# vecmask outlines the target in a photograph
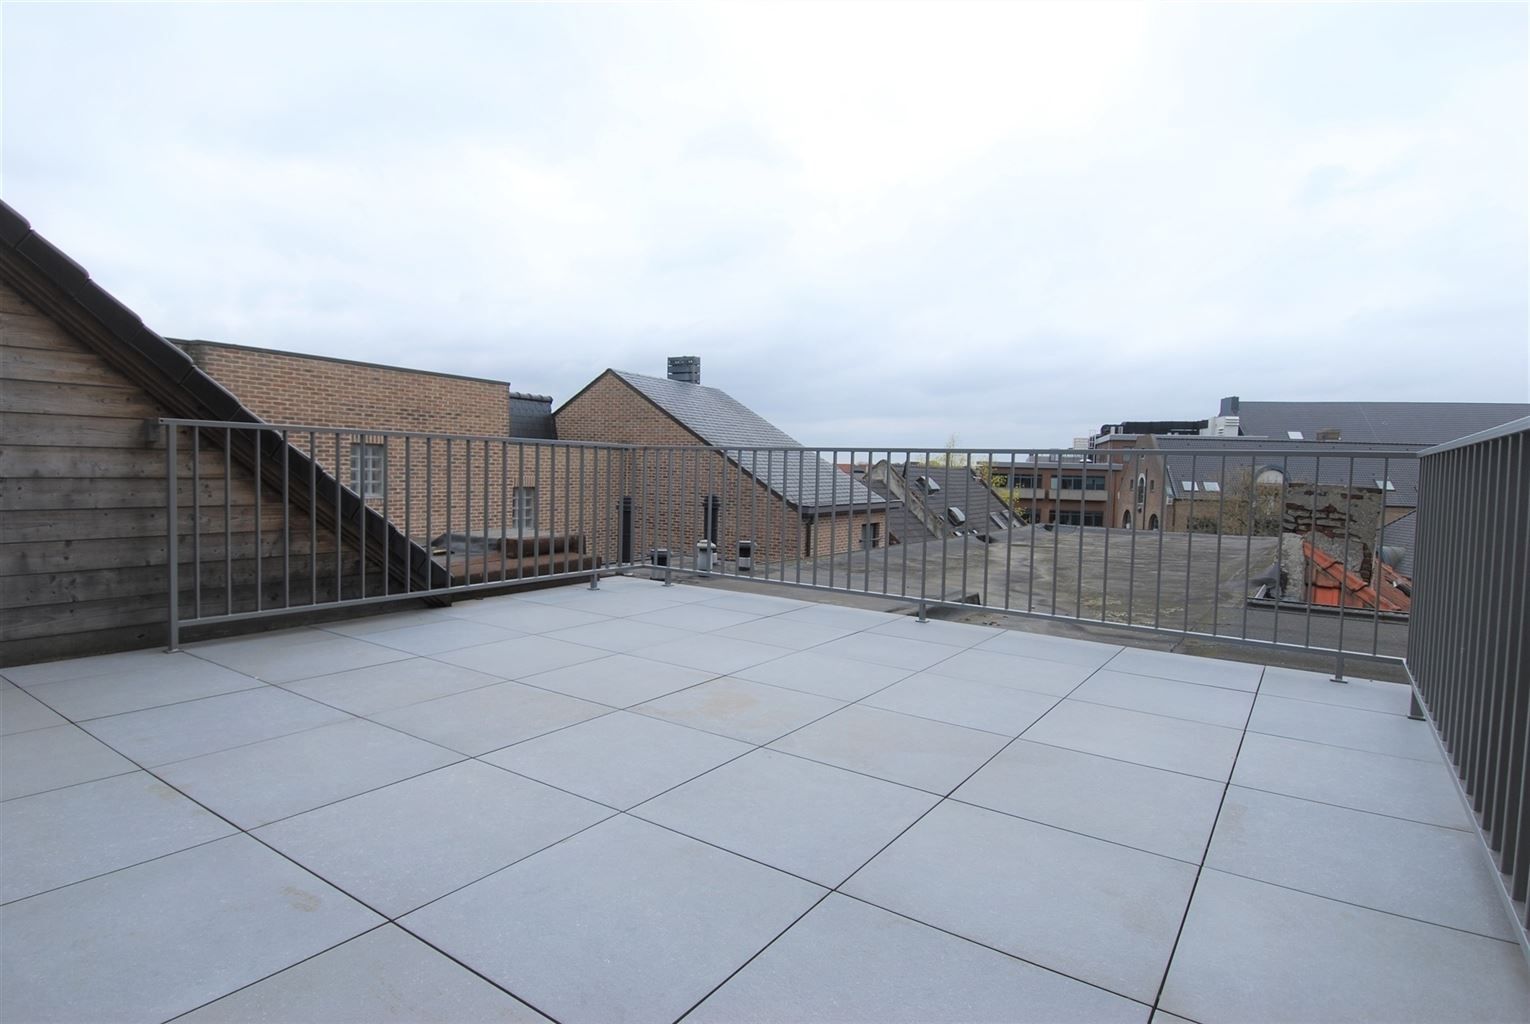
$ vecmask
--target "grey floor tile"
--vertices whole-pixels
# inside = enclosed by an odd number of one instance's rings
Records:
[[[736,611],[765,616],[772,616],[799,609],[812,607],[812,603],[789,598],[770,595],[724,591],[718,591],[717,596],[709,597],[704,602],[706,606],[731,611]]]
[[[937,794],[949,793],[1008,741],[1002,736],[861,705],[851,705],[772,744],[774,748]]]
[[[836,639],[844,635],[838,628],[809,623],[784,621],[778,616],[771,616],[716,630],[717,636],[750,641],[801,651]]]
[[[901,614],[851,607],[824,602],[814,602],[807,607],[783,613],[782,617],[797,621],[840,627],[848,633],[857,632],[877,626],[893,623],[906,616]]]
[[[638,623],[695,632],[708,632],[755,621],[759,617],[758,613],[721,608],[709,603],[702,603],[671,606],[634,615],[631,620]]]
[[[379,923],[380,918],[248,836],[237,835],[1,907],[0,928],[6,936],[6,956],[0,959],[0,1018],[17,1021],[161,1021],[192,1009],[337,944]]]
[[[635,815],[829,887],[839,884],[937,801],[934,795],[762,748],[748,754],[633,809]]]
[[[504,599],[488,599],[481,601],[466,601],[453,605],[450,611],[453,616],[508,628],[523,634],[542,634],[572,627],[610,621],[611,617],[570,607]]]
[[[692,778],[752,749],[749,744],[637,714],[617,712],[492,752],[483,760],[616,808],[625,809]]]
[[[1357,907],[1208,869],[1200,878],[1160,1003],[1168,1011],[1200,1021],[1288,1022],[1342,1019],[1390,1024],[1414,1022],[1523,1020],[1530,1005],[1530,972],[1517,945]]]
[[[0,736],[36,729],[67,724],[67,720],[38,701],[20,688],[8,682],[2,682],[0,686]]]
[[[818,901],[825,890],[777,871],[623,815],[599,825],[402,919],[403,926],[560,1021],[674,1020]],[[515,907],[514,920],[507,920],[504,907]]]
[[[642,648],[633,652],[636,656],[719,674],[726,674],[776,659],[791,653],[789,649],[705,633],[693,635],[685,639]]]
[[[0,902],[8,902],[174,852],[233,833],[235,829],[146,773],[135,772],[0,803],[0,862],[6,867],[0,875]]]
[[[389,630],[366,634],[365,639],[369,642],[415,655],[432,655],[525,635],[501,626],[470,620],[449,618],[429,623],[411,625]]]
[[[367,721],[352,720],[178,762],[158,769],[157,774],[201,803],[242,827],[249,829],[430,770],[461,759],[451,751]]]
[[[936,674],[954,678],[993,682],[1034,692],[1062,697],[1076,688],[1093,670],[1083,666],[992,652],[980,649],[960,651],[929,670]]]
[[[1405,684],[1352,678],[1346,683],[1334,683],[1331,673],[1314,673],[1271,666],[1267,668],[1259,691],[1263,694],[1406,716],[1410,707],[1410,688]]]
[[[532,1024],[545,1021],[544,1017],[392,924],[380,927],[177,1019],[179,1024],[295,1024],[302,1021],[322,1021],[326,1024],[415,1024],[429,1020],[461,1024]]]
[[[572,627],[544,634],[551,638],[596,648],[610,652],[628,652],[641,648],[672,642],[681,642],[694,635],[687,631],[630,619],[609,619],[598,623]]]
[[[802,651],[761,664],[738,670],[733,674],[739,677],[846,701],[858,700],[912,674],[914,670],[910,668],[884,665],[831,656],[817,651]]]
[[[93,676],[40,684],[30,690],[31,694],[64,716],[79,721],[260,687],[264,684],[256,678],[189,656],[169,659],[158,665],[110,675]]]
[[[660,662],[625,654],[615,654],[610,656],[524,677],[526,684],[614,707],[629,707],[716,678],[714,673]]]
[[[133,771],[137,766],[74,725],[63,725],[17,733],[0,739],[0,799],[7,800]]]
[[[1065,699],[1026,732],[1026,739],[1219,781],[1226,780],[1232,769],[1241,736],[1240,730]]]
[[[1185,1018],[1170,1014],[1160,1009],[1154,1012],[1151,1018],[1150,1024],[1198,1024]]]
[[[1148,1007],[836,893],[829,896],[685,1019],[720,1024],[775,1024],[782,1021],[819,1021],[920,1024],[998,1022],[1045,1024],[1109,1022],[1144,1024]]]
[[[1255,695],[1244,691],[1168,679],[1101,670],[1082,683],[1070,696],[1077,700],[1163,715],[1232,728],[1242,729],[1248,721]]]
[[[1246,737],[1232,780],[1236,785],[1458,829],[1472,828],[1444,763],[1431,763],[1250,732]]]
[[[29,690],[43,683],[105,675],[115,676],[190,660],[192,656],[183,652],[167,653],[162,647],[113,653],[88,657],[5,667],[4,676],[21,688]]]
[[[958,649],[943,644],[861,632],[823,644],[816,649],[827,655],[910,669],[916,671],[926,669],[946,661],[959,653]]]
[[[1134,999],[1151,1002],[1164,974],[1197,870],[1191,865],[947,800],[931,812],[843,886],[844,892]]]
[[[1399,715],[1261,694],[1255,705],[1249,727],[1250,731],[1434,762],[1439,761],[1440,755],[1428,723]]]
[[[992,639],[1000,632],[994,627],[974,624],[950,622],[932,619],[921,622],[914,616],[903,616],[897,621],[873,627],[866,632],[872,634],[894,636],[926,642],[943,644],[965,649]]]
[[[1222,783],[1023,740],[1010,745],[953,794],[953,798],[1176,859],[1199,863],[1204,853],[1225,787]]]
[[[1261,664],[1245,663],[1136,648],[1126,648],[1109,662],[1108,667],[1113,671],[1144,675],[1217,686],[1252,692],[1258,689],[1264,668]]]
[[[910,677],[865,698],[862,704],[1009,736],[1018,735],[1049,710],[1060,698],[990,681],[977,681],[946,677],[927,672]]]
[[[366,716],[501,682],[502,678],[430,658],[416,657],[375,666],[329,674],[284,684],[283,688],[356,715]]]
[[[255,835],[385,916],[397,917],[568,836],[612,814],[609,809],[489,765],[468,760],[265,826]]]
[[[372,715],[375,721],[448,748],[474,756],[604,714],[611,710],[604,706],[515,682],[503,682]]]
[[[326,632],[355,637],[364,637],[370,634],[381,633],[413,626],[441,623],[459,617],[455,606],[450,608],[432,608],[414,607],[392,613],[369,615],[352,619],[324,623],[320,628]]]
[[[141,765],[152,767],[349,719],[349,714],[270,685],[257,688],[84,722],[82,728]]]
[[[401,660],[409,656],[406,652],[357,639],[316,630],[309,635],[294,632],[293,636],[264,635],[233,641],[212,641],[189,648],[200,658],[267,682],[280,683]]]
[[[636,712],[754,744],[768,743],[843,706],[841,702],[816,695],[725,676],[632,708]]]
[[[1342,901],[1507,940],[1514,936],[1501,902],[1498,885],[1473,833],[1236,787],[1229,789],[1206,862],[1211,867]]]
[[[1118,645],[1028,632],[1020,630],[1004,630],[982,643],[982,650],[1078,665],[1091,669],[1100,668],[1124,648]]]
[[[608,652],[599,649],[552,639],[544,636],[525,636],[446,653],[437,656],[439,660],[503,678],[517,679],[558,668],[604,657]]]

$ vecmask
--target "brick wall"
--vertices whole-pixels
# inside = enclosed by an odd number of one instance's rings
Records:
[[[509,429],[509,389],[507,383],[204,342],[182,343],[194,362],[268,422],[504,437]],[[317,432],[312,439],[300,433],[288,439],[304,453],[315,453],[320,465],[350,486],[353,480],[352,452],[361,444],[380,446],[386,474],[385,494],[368,495],[368,503],[397,521],[410,536],[421,541],[451,530],[497,533],[503,520],[498,496],[502,481],[507,492],[519,482],[500,478],[524,464],[529,486],[532,465],[550,466],[551,453],[544,447],[517,453],[514,445],[454,442],[448,454],[446,442],[411,439]],[[490,479],[488,510],[483,507],[485,468]],[[467,504],[470,482],[473,501]]]

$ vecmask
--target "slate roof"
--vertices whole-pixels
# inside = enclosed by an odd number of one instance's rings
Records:
[[[887,500],[886,527],[890,537],[898,543],[917,543],[932,539],[936,536],[923,522],[908,503],[900,500],[878,476],[869,477],[861,476],[860,481],[877,495]]]
[[[1398,572],[1411,578],[1413,573],[1416,536],[1417,512],[1411,511],[1392,523],[1386,524],[1382,541],[1383,547],[1397,547],[1402,549],[1403,555],[1396,567]]]
[[[1319,429],[1339,428],[1342,444],[1355,445],[1383,442],[1412,444],[1422,447],[1442,443],[1530,415],[1530,403],[1408,402],[1314,402],[1240,401],[1238,411],[1240,432],[1247,436],[1287,440],[1289,431],[1300,431],[1304,440],[1314,440]]]
[[[886,505],[886,499],[871,491],[723,391],[716,388],[617,370],[610,371],[708,444],[725,450],[726,457],[800,510],[850,506],[880,509]],[[798,451],[749,451],[753,448],[794,449]]]
[[[1269,468],[1284,470],[1290,481],[1341,485],[1352,481],[1359,487],[1375,487],[1378,479],[1389,479],[1395,489],[1386,492],[1386,506],[1415,508],[1417,504],[1418,462],[1414,454],[1427,444],[1364,444],[1364,448],[1397,453],[1397,458],[1355,458],[1352,479],[1349,456],[1319,457],[1329,450],[1352,450],[1354,446],[1340,443],[1237,437],[1159,435],[1153,438],[1155,446],[1166,454],[1164,475],[1167,488],[1177,501],[1190,498],[1182,486],[1184,481],[1223,483],[1224,459],[1227,478],[1236,480],[1252,468],[1257,472]],[[1198,488],[1194,500],[1217,500],[1214,493],[1203,494]],[[1252,456],[1247,453],[1267,451],[1269,456]]]
[[[1001,529],[989,516],[997,514],[1008,524],[1012,523],[1012,516],[1006,503],[967,467],[912,463],[894,467],[905,476],[909,493],[923,500],[928,508],[953,529],[970,530],[986,534]],[[967,517],[962,525],[952,522],[947,514],[952,508],[960,509]],[[919,483],[921,477],[935,484],[940,489],[933,493]]]

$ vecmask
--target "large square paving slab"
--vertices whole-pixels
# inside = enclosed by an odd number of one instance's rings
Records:
[[[845,893],[1139,1001],[1151,1003],[1161,982],[1196,875],[1195,866],[948,800],[923,818],[842,887]]]
[[[255,835],[386,916],[397,917],[568,836],[613,813],[609,809],[480,762],[468,760],[296,816],[258,830]]]
[[[7,736],[0,740],[0,799],[7,800],[133,771],[137,766],[73,724],[36,729]]]
[[[183,654],[165,656],[164,661],[118,674],[95,675],[40,684],[31,688],[32,695],[70,720],[80,721],[264,686],[261,680],[231,669]]]
[[[0,930],[5,936],[5,956],[0,959],[0,1017],[12,1021],[164,1021],[316,954],[380,923],[375,914],[248,836],[236,835],[1,907]]]
[[[832,894],[704,1002],[685,1020],[718,1024],[775,1024],[782,1021],[899,1022],[906,1024],[966,1024],[1001,1021],[1022,1024],[1144,1024],[1148,1007],[837,893]]]
[[[483,755],[483,760],[617,809],[626,809],[754,749],[750,745],[718,735],[623,711],[597,718]]]
[[[1249,731],[1433,762],[1439,761],[1439,751],[1428,723],[1389,713],[1344,707],[1262,693],[1255,705],[1249,724]]]
[[[135,772],[0,803],[0,904],[168,854],[232,834],[235,829],[145,772]]]
[[[777,749],[900,784],[942,795],[951,792],[1009,740],[1003,736],[862,705],[851,705],[772,744]]]
[[[1530,1002],[1530,974],[1518,945],[1318,897],[1207,868],[1202,873],[1159,1005],[1191,1020],[1285,1024],[1292,1021],[1354,1020],[1388,1024],[1407,1022],[1504,1022],[1525,1020]]]
[[[1108,668],[1114,671],[1211,685],[1251,692],[1258,690],[1265,667],[1261,665],[1208,658],[1138,648],[1126,648],[1108,663]]]
[[[209,641],[189,646],[187,650],[199,658],[266,682],[281,683],[339,671],[400,660],[410,656],[407,652],[358,639],[318,630],[291,630],[281,634],[261,635],[238,639]]]
[[[739,670],[732,674],[738,677],[846,701],[858,700],[912,674],[914,670],[906,667],[888,666],[829,655],[818,651],[803,651],[760,664]]]
[[[843,707],[841,702],[815,695],[736,678],[719,678],[638,706],[633,711],[754,744],[767,743]]]
[[[374,721],[451,749],[474,756],[610,712],[608,707],[515,682],[504,682],[372,715]]]
[[[1029,741],[1022,738],[999,754],[953,794],[955,799],[1187,862],[1201,862],[1226,787],[1222,783]]]
[[[650,660],[625,654],[615,654],[606,657],[523,677],[525,684],[554,691],[612,707],[628,707],[666,695],[716,677],[714,673]]]
[[[1096,672],[1070,693],[1071,699],[1238,729],[1244,728],[1255,700],[1253,694],[1244,691],[1183,681],[1111,671],[1107,669]]]
[[[633,809],[634,815],[830,887],[835,887],[937,802],[931,794],[762,748],[739,758]]]
[[[0,736],[34,729],[67,724],[67,720],[12,683],[0,679]]]
[[[621,815],[402,918],[402,925],[549,1016],[568,1023],[677,1019],[813,905],[826,890],[786,874],[647,823]]]
[[[245,829],[249,829],[461,760],[460,754],[367,721],[353,720],[179,762],[157,769],[157,774],[198,801]]]
[[[986,647],[959,651],[930,669],[933,674],[968,680],[998,683],[1046,695],[1061,696],[1069,694],[1094,670],[1088,667],[989,651]]]
[[[863,699],[864,705],[885,709],[1012,737],[1021,733],[1053,707],[1059,698],[1029,691],[994,681],[951,678],[927,671],[898,682]]]
[[[1219,781],[1227,780],[1239,749],[1241,730],[1074,700],[1063,700],[1025,733],[1026,739]]]
[[[414,658],[329,674],[283,684],[284,689],[359,716],[368,716],[504,681],[499,677],[424,657]]]
[[[547,1019],[394,925],[384,925],[177,1019],[182,1024],[246,1024],[253,1021],[287,1024],[310,1021],[332,1024],[413,1024],[436,1021],[457,1024],[535,1024]]]

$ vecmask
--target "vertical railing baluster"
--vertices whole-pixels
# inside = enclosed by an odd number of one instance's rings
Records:
[[[178,503],[178,427],[172,423],[164,426],[166,454],[166,535],[168,600],[167,651],[174,652],[178,650],[180,625]]]

